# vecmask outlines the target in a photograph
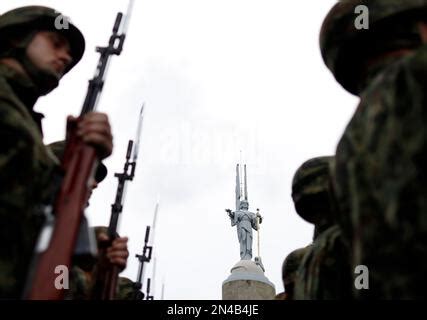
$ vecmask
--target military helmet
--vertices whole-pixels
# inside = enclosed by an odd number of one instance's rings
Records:
[[[386,21],[394,20],[396,18],[405,16],[410,17],[414,15],[427,17],[427,0],[341,0],[333,7],[327,15],[323,23],[320,34],[320,45],[322,56],[326,65],[334,75],[336,79],[346,90],[356,95],[360,94],[359,81],[360,64],[366,57],[359,51],[369,49],[370,45],[367,45],[367,40],[376,26]],[[355,23],[357,17],[356,8],[361,5],[366,6],[369,10],[369,29],[357,29]]]
[[[325,219],[326,218],[318,214],[324,214],[332,211],[331,203],[330,172],[330,166],[334,158],[331,156],[312,158],[305,162],[297,169],[292,182],[292,196],[297,213],[306,221],[316,224]]]
[[[85,40],[78,28],[68,21],[67,25],[64,24],[62,28],[56,28],[56,20],[62,17],[65,18],[65,16],[51,8],[40,6],[27,6],[23,7],[17,8],[0,15],[0,48],[4,46],[4,40],[19,31],[22,33],[45,30],[58,32],[65,36],[70,44],[71,55],[73,60],[65,72],[69,71],[79,62],[83,55],[85,48]]]

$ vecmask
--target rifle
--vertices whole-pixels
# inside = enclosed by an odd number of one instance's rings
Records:
[[[147,296],[146,300],[154,300],[154,296],[150,295],[151,280],[149,277],[147,280]]]
[[[118,184],[116,194],[115,201],[112,205],[110,221],[108,228],[108,233],[109,241],[104,246],[103,251],[117,238],[117,232],[120,213],[123,211],[123,202],[127,185],[127,181],[132,181],[135,175],[136,166],[138,154],[140,135],[142,127],[144,104],[141,109],[136,138],[136,142],[135,147],[132,140],[129,140],[124,167],[122,173],[115,173],[115,176],[118,180]],[[118,275],[120,271],[118,267],[109,263],[104,252],[103,252],[100,260],[99,267],[96,274],[96,278],[92,296],[93,299],[112,300],[115,298],[117,287]],[[132,162],[129,161],[133,153]]]
[[[136,254],[135,257],[139,259],[140,264],[138,272],[137,280],[135,283],[135,290],[141,290],[142,286],[144,267],[144,263],[149,263],[151,260],[153,247],[148,245],[150,232],[150,226],[147,226],[146,229],[144,244],[142,255],[140,255]]]
[[[42,300],[59,300],[64,298],[64,291],[67,287],[57,283],[57,268],[69,270],[83,213],[89,196],[88,182],[93,178],[98,159],[94,148],[82,142],[76,135],[77,128],[75,124],[70,130],[67,140],[63,159],[61,165],[61,173],[55,175],[52,180],[56,184],[55,188],[57,196],[53,204],[48,205],[45,209],[46,221],[40,234],[36,249],[36,254],[27,284],[25,297],[29,299]],[[109,42],[107,47],[97,47],[96,51],[101,55],[93,79],[89,81],[87,92],[80,116],[80,118],[86,114],[95,110],[101,94],[110,60],[113,55],[119,56],[122,52],[131,11],[134,0],[130,0],[126,19],[122,21],[123,15],[120,11],[117,15]]]

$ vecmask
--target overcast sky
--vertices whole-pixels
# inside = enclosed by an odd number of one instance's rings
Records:
[[[138,266],[135,254],[141,253],[146,225],[152,223],[156,200],[161,197],[154,246],[156,260],[155,299],[160,298],[163,280],[165,284],[164,299],[221,299],[221,285],[230,273],[230,269],[240,258],[236,229],[231,227],[225,208],[235,209],[235,166],[241,157],[248,167],[248,186],[250,210],[254,212],[258,207],[264,219],[261,229],[261,254],[268,278],[275,284],[277,293],[283,291],[281,279],[281,264],[288,253],[311,242],[313,227],[296,215],[290,194],[292,177],[299,166],[311,157],[333,154],[338,141],[358,101],[341,88],[324,65],[319,51],[318,36],[322,20],[336,0],[285,1],[279,0],[137,0],[123,54],[113,59],[98,110],[109,114],[113,130],[115,147],[113,155],[105,161],[109,171],[108,177],[94,194],[87,214],[92,225],[107,225],[117,186],[113,173],[121,171],[128,140],[134,138],[139,110],[145,100],[146,109],[139,160],[135,179],[128,187],[119,233],[130,237],[128,266],[123,275],[135,280]],[[87,88],[87,82],[92,76],[99,56],[93,48],[107,43],[117,11],[126,9],[128,0],[76,0],[70,1],[50,0],[1,0],[0,13],[25,4],[39,4],[53,7],[68,16],[82,31],[86,38],[87,50],[80,64],[61,81],[60,87],[37,103],[36,110],[45,113],[44,128],[46,143],[64,139],[66,115],[79,113]],[[151,275],[152,265],[147,270],[146,277]],[[254,232],[254,254],[256,250],[256,237]]]

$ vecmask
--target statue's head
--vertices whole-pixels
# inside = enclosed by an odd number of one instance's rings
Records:
[[[248,210],[249,208],[249,204],[247,200],[242,200],[240,203],[240,209],[244,210]]]

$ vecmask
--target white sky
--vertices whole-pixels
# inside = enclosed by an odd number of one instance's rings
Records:
[[[142,102],[147,102],[139,161],[135,180],[129,184],[119,234],[130,236],[128,268],[122,274],[135,281],[138,264],[134,254],[141,253],[146,225],[152,223],[154,209],[157,198],[161,199],[154,249],[157,258],[155,298],[160,298],[162,279],[165,279],[165,299],[221,299],[221,284],[228,276],[231,268],[240,258],[236,229],[231,227],[225,208],[234,209],[235,165],[240,159],[240,149],[248,166],[249,201],[251,212],[259,208],[265,220],[261,226],[261,253],[267,276],[276,286],[276,292],[284,291],[281,279],[281,264],[288,253],[309,243],[312,237],[313,227],[301,219],[295,212],[290,194],[292,177],[298,166],[311,157],[333,154],[337,143],[356,106],[357,100],[345,92],[335,81],[321,59],[318,42],[318,35],[323,18],[336,0],[285,1],[279,0],[137,0],[123,54],[113,59],[99,109],[109,115],[113,130],[115,147],[113,155],[106,161],[109,171],[108,177],[94,194],[88,216],[92,225],[107,225],[117,185],[113,172],[121,172],[128,140],[134,138],[138,113]],[[25,4],[39,4],[53,7],[68,16],[85,33],[87,50],[80,64],[62,80],[60,87],[37,103],[36,110],[45,113],[44,127],[46,144],[64,138],[66,115],[79,113],[87,88],[87,81],[92,78],[99,55],[93,49],[107,43],[117,11],[126,9],[128,0],[69,0],[1,0],[0,13]],[[152,263],[146,275],[151,275]]]

